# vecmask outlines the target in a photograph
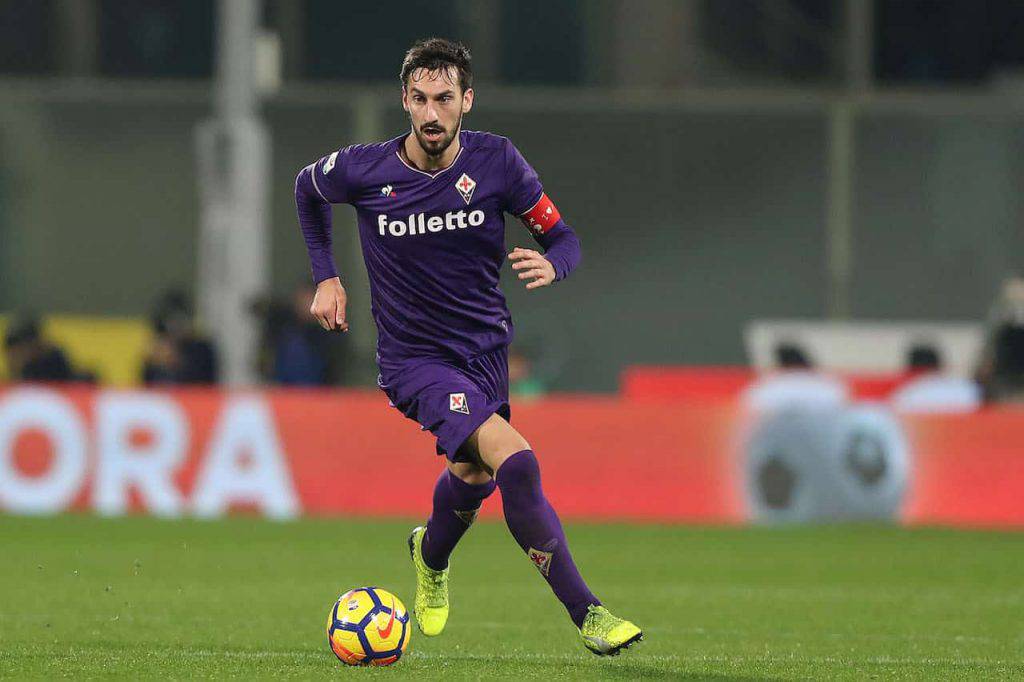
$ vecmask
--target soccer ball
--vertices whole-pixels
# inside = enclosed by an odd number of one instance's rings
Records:
[[[327,621],[327,633],[329,646],[339,660],[348,665],[389,665],[398,661],[408,644],[411,634],[408,612],[401,600],[389,592],[377,587],[362,587],[345,592],[331,608]]]

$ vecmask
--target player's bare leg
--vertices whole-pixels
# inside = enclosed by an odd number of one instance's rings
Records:
[[[487,470],[493,472],[497,486],[501,489],[505,519],[512,535],[544,577],[579,629],[585,646],[597,655],[614,655],[643,637],[641,630],[631,622],[613,616],[591,592],[581,577],[570,552],[560,520],[543,493],[538,462],[527,441],[501,416],[493,415],[467,440],[467,445]]]
[[[413,612],[420,631],[427,636],[439,635],[445,627],[449,612],[449,558],[457,543],[473,523],[483,500],[495,490],[495,484],[491,475],[479,464],[449,461],[435,484],[432,513],[425,526],[415,528],[409,538],[409,547],[417,578]]]

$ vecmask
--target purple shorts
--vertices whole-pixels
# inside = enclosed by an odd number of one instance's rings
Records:
[[[418,422],[423,430],[429,430],[437,439],[437,454],[446,454],[451,461],[471,461],[470,455],[460,452],[460,448],[470,435],[494,413],[510,420],[507,347],[503,347],[488,354],[465,361],[427,360],[395,364],[380,362],[379,386],[388,396],[392,405],[401,411],[405,416]]]

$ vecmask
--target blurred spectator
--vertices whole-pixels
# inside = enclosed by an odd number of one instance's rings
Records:
[[[977,373],[977,377],[982,387],[985,400],[1000,402],[1024,402],[1024,278],[1014,277],[1006,281],[999,296],[993,305],[988,318],[985,345]]]
[[[510,349],[508,359],[510,395],[520,398],[535,398],[543,396],[548,392],[544,383],[535,373],[533,360],[528,350],[517,345],[513,345]]]
[[[818,372],[805,351],[794,343],[780,343],[775,351],[777,371],[756,381],[744,391],[742,402],[748,409],[758,412],[772,412],[789,408],[812,409],[828,409],[840,407],[846,403],[848,390],[839,379]]]
[[[254,312],[263,319],[263,333],[260,371],[265,381],[276,384],[299,386],[320,386],[332,383],[334,373],[331,361],[330,345],[337,337],[324,332],[311,316],[309,309],[315,291],[313,287],[305,283],[296,287],[289,302],[263,301],[254,306]]]
[[[975,382],[965,378],[950,375],[944,372],[943,364],[939,351],[931,345],[920,344],[912,347],[908,354],[908,372],[911,378],[893,393],[890,399],[892,406],[898,411],[908,413],[937,413],[968,412],[977,409],[981,401],[981,389]]]
[[[6,362],[10,378],[14,381],[61,382],[74,381],[87,378],[76,375],[63,351],[42,337],[37,319],[32,318],[23,318],[12,323],[7,332],[5,339]]]
[[[152,318],[154,338],[143,367],[143,382],[148,385],[159,384],[207,384],[216,383],[218,379],[218,361],[214,345],[196,331],[189,298],[181,291],[169,291],[159,300]]]

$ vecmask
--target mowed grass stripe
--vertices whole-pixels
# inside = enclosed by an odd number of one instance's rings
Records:
[[[1024,592],[1019,567],[1024,564],[1024,534],[1003,532],[973,532],[864,526],[722,529],[603,524],[568,524],[567,532],[585,577],[611,608],[645,627],[646,641],[616,659],[599,659],[584,651],[568,618],[500,523],[478,523],[452,560],[453,613],[444,637],[426,638],[414,631],[409,653],[391,671],[343,670],[327,649],[323,628],[328,607],[342,590],[365,584],[381,585],[411,604],[412,578],[404,541],[413,521],[315,520],[281,523],[243,518],[214,521],[172,521],[143,518],[104,519],[85,516],[18,518],[0,516],[0,535],[6,559],[0,563],[0,677],[202,677],[309,678],[334,673],[456,679],[635,679],[859,679],[866,675],[915,679],[1019,677],[1024,673]]]

